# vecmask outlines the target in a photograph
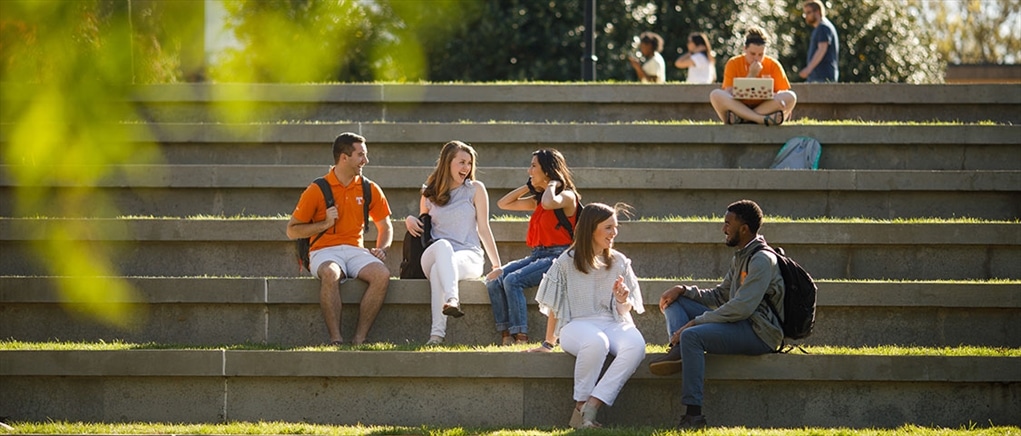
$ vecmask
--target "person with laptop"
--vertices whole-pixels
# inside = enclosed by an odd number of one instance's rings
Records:
[[[713,90],[710,95],[710,101],[719,118],[726,124],[742,124],[751,123],[769,126],[779,125],[790,118],[797,101],[796,94],[792,91],[784,69],[776,59],[765,55],[768,38],[760,27],[753,26],[745,33],[744,54],[734,56],[726,63],[722,88]]]

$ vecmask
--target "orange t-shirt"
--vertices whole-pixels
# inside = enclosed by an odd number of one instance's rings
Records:
[[[790,89],[790,84],[786,75],[782,67],[778,61],[768,56],[764,56],[762,62],[762,69],[757,77],[762,78],[773,78],[773,89],[774,93]],[[749,72],[749,66],[745,59],[744,55],[737,55],[729,59],[726,64],[723,83],[721,88],[725,89],[733,87],[733,81],[735,77],[747,77]],[[740,100],[745,104],[750,106],[757,105],[763,101],[759,100]]]
[[[363,232],[364,226],[362,177],[358,176],[346,187],[339,182],[331,166],[330,171],[325,177],[331,188],[338,212],[338,218],[333,227],[329,229],[311,246],[310,251],[333,246],[342,245],[363,246]],[[319,222],[326,219],[325,200],[318,185],[312,183],[303,192],[292,214],[295,219],[302,222]],[[372,196],[369,212],[370,220],[375,221],[387,219],[391,213],[388,203],[382,191],[376,183],[370,181]]]

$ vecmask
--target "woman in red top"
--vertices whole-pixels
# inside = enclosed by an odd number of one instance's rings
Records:
[[[577,192],[570,171],[562,154],[554,149],[541,149],[533,153],[528,173],[530,178],[527,183],[504,196],[496,203],[500,209],[514,211],[532,211],[525,243],[533,249],[530,256],[510,262],[500,268],[498,277],[487,282],[487,286],[497,330],[502,333],[502,345],[528,343],[527,307],[524,292],[525,288],[537,286],[555,259],[572,243],[573,233],[580,196]],[[562,211],[570,223],[570,228],[564,228],[556,215],[557,210]]]
[[[710,95],[711,104],[722,121],[726,124],[754,123],[768,125],[779,125],[790,118],[797,99],[796,95],[790,88],[790,84],[782,67],[776,59],[763,55],[768,39],[761,27],[752,27],[747,31],[744,47],[744,54],[732,57],[726,64],[722,89],[713,90]],[[774,98],[767,100],[738,100],[732,94],[734,77],[773,78]]]

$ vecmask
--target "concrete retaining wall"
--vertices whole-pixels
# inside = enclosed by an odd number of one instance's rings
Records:
[[[766,222],[761,231],[770,243],[783,248],[820,279],[898,279],[917,280],[1021,278],[1021,237],[1016,224],[946,224]],[[294,243],[285,238],[285,219],[96,219],[75,222],[90,229],[88,237],[97,249],[109,250],[121,274],[131,276],[299,276],[294,257]],[[723,277],[734,251],[723,244],[722,223],[700,222],[637,222],[624,222],[614,246],[632,259],[639,277]],[[46,275],[39,258],[30,250],[31,242],[74,220],[54,219],[0,219],[0,248],[5,254],[0,260],[0,275]],[[504,261],[526,256],[530,250],[520,241],[528,223],[499,221],[491,225]],[[395,241],[386,262],[394,276],[398,274],[404,227],[400,221],[394,223]]]
[[[550,354],[447,352],[325,352],[128,350],[124,351],[0,351],[0,409],[16,420],[44,421],[49,419],[112,422],[141,421],[186,422],[283,421],[337,424],[510,427],[565,426],[570,416],[573,357],[561,352]],[[895,427],[906,424],[958,427],[974,424],[1021,425],[1021,366],[1016,358],[996,357],[767,355],[763,356],[707,356],[705,411],[714,426],[781,427]],[[608,425],[673,426],[681,413],[679,377],[658,378],[649,374],[643,362],[614,404],[600,412],[600,420]]]
[[[263,122],[302,120],[328,121],[347,120],[366,120],[424,122],[492,121],[561,122],[616,122],[681,120],[718,121],[708,102],[708,94],[720,85],[692,85],[676,83],[662,85],[577,83],[573,84],[352,84],[318,85],[258,84],[185,84],[138,86],[131,101],[146,120],[165,122],[209,122],[238,121],[241,114],[247,115],[246,121]],[[1021,118],[1016,110],[1021,97],[1021,87],[1013,85],[816,84],[794,83],[791,88],[799,95],[794,119],[890,121],[990,121],[1019,124]],[[15,99],[32,90],[4,87],[6,98]]]
[[[62,303],[56,290],[58,279],[50,277],[0,277],[0,338],[17,338],[23,341],[114,341],[200,345],[267,343],[290,347],[323,343],[327,337],[318,303],[318,281],[311,278],[293,279],[234,278],[127,278],[138,293],[128,300],[139,317],[131,330],[119,330],[79,317],[76,303]],[[805,344],[855,347],[885,345],[907,345],[937,347],[967,345],[1021,348],[1021,286],[1015,283],[880,282],[821,281],[819,291],[816,328]],[[425,280],[392,280],[384,307],[370,332],[370,341],[400,344],[426,342],[430,323],[429,286]],[[462,281],[460,289],[466,317],[448,320],[448,343],[484,345],[498,341],[486,290],[480,281]],[[677,283],[714,287],[718,281],[664,280],[640,280],[647,313],[635,317],[637,325],[650,343],[665,344],[667,338],[664,318],[656,306],[661,293]],[[366,285],[355,279],[342,285],[343,332],[353,333],[358,315],[358,306]],[[534,304],[534,289],[528,289],[529,331],[536,342],[544,336],[546,320]]]
[[[732,200],[752,197],[773,215],[800,218],[814,217],[890,219],[916,217],[949,218],[969,217],[985,219],[1011,220],[1021,216],[1021,171],[972,171],[842,170],[796,171],[713,169],[589,168],[574,168],[575,180],[585,202],[615,203],[622,201],[633,206],[638,217],[695,216],[717,216]],[[227,216],[266,216],[289,215],[306,185],[327,171],[326,166],[260,165],[132,165],[108,167],[111,176],[96,183],[99,195],[107,195],[118,207],[107,215],[194,216],[198,215]],[[368,167],[364,174],[381,185],[396,219],[418,212],[420,189],[432,167]],[[520,186],[528,175],[520,168],[480,167],[478,177],[488,188],[492,215],[528,215],[500,210],[495,203],[507,192]],[[13,199],[16,194],[10,175],[16,170],[14,166],[0,166],[0,196]],[[59,216],[67,214],[62,204],[53,202],[52,211],[34,210],[32,215]],[[14,200],[0,203],[0,215],[16,217]],[[71,181],[51,180],[46,185],[76,189],[85,187]],[[88,216],[99,217],[95,210],[88,210]]]

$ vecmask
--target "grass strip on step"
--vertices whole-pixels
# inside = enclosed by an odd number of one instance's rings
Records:
[[[397,351],[458,352],[519,352],[537,346],[538,342],[528,344],[507,346],[491,345],[471,345],[453,344],[427,345],[415,343],[397,344],[382,342],[359,345],[342,345],[338,346],[322,345],[287,347],[271,344],[253,343],[231,344],[204,346],[168,343],[136,343],[120,341],[79,342],[73,341],[31,342],[11,340],[0,340],[0,351],[29,350],[74,351],[151,350],[217,350],[240,351],[361,351],[374,352]],[[819,355],[900,356],[956,356],[979,357],[1021,357],[1021,348],[967,346],[963,345],[955,347],[919,347],[892,345],[887,346],[863,347],[807,346],[803,347],[808,353]],[[647,354],[666,353],[666,344],[651,343],[646,346]],[[563,352],[558,348],[556,352]]]
[[[776,429],[764,429],[737,427],[709,428],[693,433],[666,428],[644,427],[609,427],[587,430],[575,430],[560,427],[519,429],[509,428],[476,428],[420,426],[416,427],[392,426],[341,426],[280,422],[238,422],[219,424],[112,423],[91,423],[52,421],[48,422],[14,422],[10,424],[13,429],[5,432],[0,428],[0,433],[15,434],[208,434],[231,435],[266,434],[284,435],[297,434],[345,435],[417,435],[440,436],[484,435],[501,436],[591,435],[610,436],[666,436],[696,434],[708,436],[786,436],[803,435],[826,436],[860,435],[867,436],[886,436],[901,435],[924,436],[1019,435],[1021,431],[1018,427],[996,426],[990,423],[974,424],[957,428],[927,427],[907,425],[892,429],[806,428]]]

